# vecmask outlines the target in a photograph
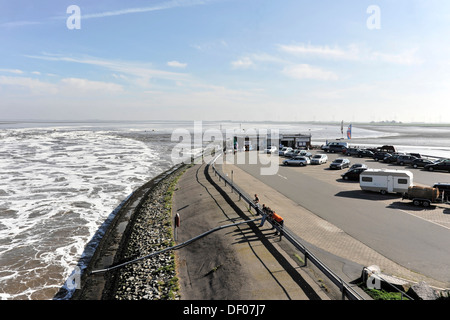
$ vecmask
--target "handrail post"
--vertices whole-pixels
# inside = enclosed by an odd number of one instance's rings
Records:
[[[342,300],[345,300],[345,286],[343,282],[342,284],[342,291],[341,289],[342,293]]]

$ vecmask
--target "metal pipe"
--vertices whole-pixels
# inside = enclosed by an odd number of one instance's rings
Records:
[[[134,259],[117,265],[102,269],[91,271],[90,275],[98,273],[107,272],[115,269],[120,268],[126,265],[137,262],[141,260],[146,259],[152,256],[163,253],[170,250],[175,250],[190,244],[214,232],[218,231],[222,229],[239,225],[246,224],[260,220],[262,218],[255,218],[257,219],[248,220],[236,223],[220,226],[212,229],[199,235],[184,242],[180,244],[170,247],[164,249],[139,258]]]

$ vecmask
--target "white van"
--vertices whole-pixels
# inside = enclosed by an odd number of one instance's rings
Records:
[[[372,191],[379,192],[383,194],[390,193],[404,193],[408,192],[408,188],[413,185],[413,176],[412,172],[404,170],[373,169],[368,169],[360,174],[360,186],[362,190]]]

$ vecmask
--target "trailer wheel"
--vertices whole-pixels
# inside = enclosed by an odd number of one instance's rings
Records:
[[[414,200],[413,203],[415,206],[420,206],[421,205],[421,201],[417,200]]]
[[[388,192],[386,190],[382,190],[379,192],[383,195],[384,195]]]
[[[430,206],[430,202],[428,201],[423,201],[422,205],[424,206],[422,207],[429,207]]]

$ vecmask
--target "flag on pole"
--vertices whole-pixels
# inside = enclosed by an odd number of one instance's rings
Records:
[[[351,139],[351,133],[352,127],[351,123],[348,127],[347,132],[347,138],[350,139]]]

